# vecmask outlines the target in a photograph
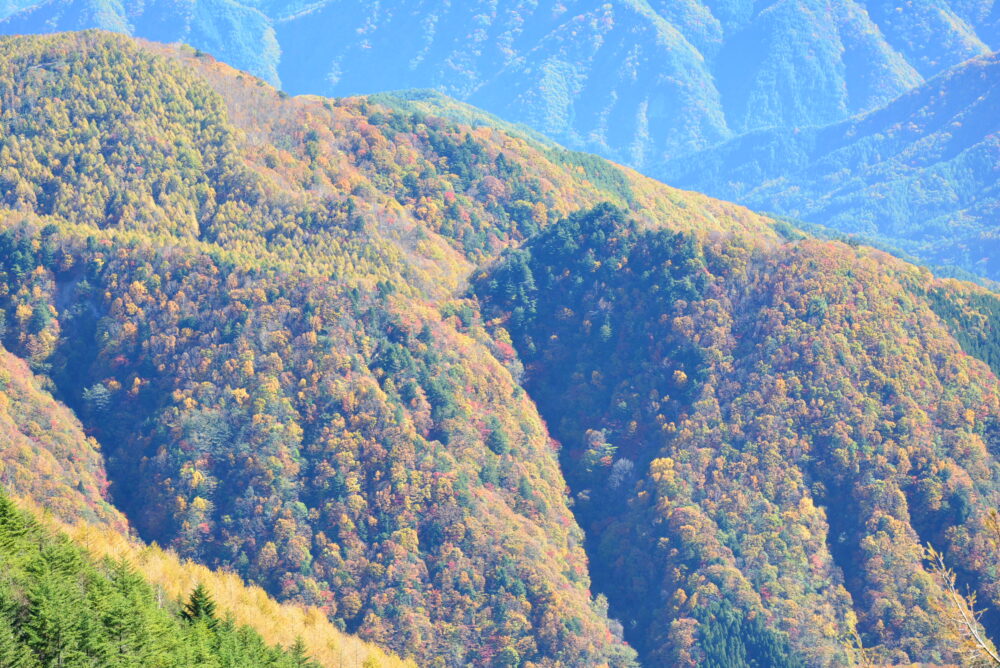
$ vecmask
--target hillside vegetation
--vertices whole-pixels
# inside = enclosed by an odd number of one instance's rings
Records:
[[[293,98],[192,49],[89,33],[0,39],[0,302],[11,365],[70,408],[91,440],[80,458],[84,520],[109,512],[101,487],[140,535],[206,567],[228,569],[282,600],[315,606],[337,626],[426,666],[465,666],[802,665],[957,662],[961,648],[943,610],[947,584],[922,558],[930,542],[986,606],[998,609],[996,550],[986,520],[998,500],[997,419],[1000,415],[994,296],[859,245],[819,240],[734,205],[672,189],[598,158],[539,143],[466,108],[469,126],[426,113],[436,101]],[[67,518],[75,493],[61,482],[41,485],[21,465],[17,490]],[[17,464],[20,450],[0,450],[5,472]],[[38,452],[49,426],[41,428],[25,445]]]
[[[526,387],[562,445],[563,469],[574,492],[575,511],[588,535],[594,577],[639,650],[656,665],[748,665],[767,656],[766,665],[845,665],[858,659],[850,653],[856,631],[871,660],[888,663],[957,662],[958,643],[940,616],[945,594],[924,563],[923,544],[942,550],[987,605],[997,607],[996,551],[987,522],[1000,497],[997,424],[1000,385],[987,364],[965,353],[934,310],[943,312],[973,353],[995,362],[996,342],[988,337],[996,318],[978,319],[991,294],[932,279],[927,273],[866,248],[806,239],[776,247],[758,246],[738,237],[706,243],[689,234],[641,228],[622,211],[605,206],[552,225],[477,278],[475,290],[498,337],[512,341],[526,367]]]
[[[18,510],[0,494],[0,665],[12,668],[40,665],[139,665],[169,666],[210,665],[239,666],[261,665],[286,666],[312,665],[302,659],[306,654],[322,666],[397,666],[412,665],[335,628],[320,609],[278,604],[259,588],[246,586],[236,574],[217,572],[191,562],[179,560],[174,553],[127,538],[129,527],[126,519],[109,501],[107,476],[97,440],[86,436],[78,419],[44,388],[52,384],[45,376],[33,373],[26,362],[5,351],[0,352],[0,489],[17,497],[30,513]],[[223,622],[231,613],[236,626],[225,625],[218,634],[190,631],[173,619],[196,586],[206,586]],[[259,637],[273,647],[291,648],[301,641],[305,654],[286,654],[265,648]],[[88,619],[95,607],[105,611],[97,627]],[[81,591],[68,590],[67,581],[83,581]],[[119,647],[112,653],[107,646],[112,641]],[[72,548],[65,537],[86,550]]]
[[[91,437],[86,436],[78,420],[69,409],[57,402],[41,385],[42,380],[31,372],[26,363],[5,350],[0,350],[0,486],[9,493],[41,500],[52,513],[65,520],[77,519],[101,524],[116,531],[124,531],[127,526],[126,520],[106,498],[109,483],[98,443]]]
[[[373,668],[414,667],[413,661],[405,661],[336,628],[320,609],[289,603],[278,603],[259,587],[249,586],[238,576],[230,572],[212,570],[195,562],[179,559],[176,554],[155,545],[149,546],[104,526],[85,522],[70,523],[62,521],[30,500],[23,499],[17,504],[28,511],[22,514],[25,523],[30,524],[37,520],[43,531],[65,535],[97,564],[114,564],[130,569],[156,592],[158,601],[167,601],[162,606],[169,610],[188,600],[198,585],[204,588],[215,605],[216,616],[224,620],[230,617],[237,627],[250,627],[270,646],[291,648],[299,644],[303,653],[320,666]]]
[[[163,590],[154,590],[125,559],[95,561],[61,535],[50,532],[28,514],[17,510],[5,496],[0,501],[0,665],[12,668],[29,668],[37,666],[89,666],[226,667],[230,666],[287,668],[319,666],[307,656],[300,640],[286,649],[269,646],[248,626],[237,625],[229,615],[224,615],[204,588],[196,588],[185,604],[163,600]]]
[[[582,537],[568,509],[556,458],[535,408],[491,352],[494,343],[470,324],[471,304],[447,298],[477,259],[495,251],[577,202],[598,201],[606,187],[554,164],[524,143],[484,129],[479,140],[459,128],[350,101],[282,100],[271,88],[191,55],[186,66],[105,34],[5,40],[6,134],[0,158],[6,193],[2,263],[9,346],[49,377],[104,449],[113,499],[143,536],[212,566],[229,566],[277,595],[320,606],[349,630],[425,660],[487,663],[499,660],[627,665],[630,656],[590,594]],[[615,168],[605,168],[606,177],[652,219],[671,217],[693,228],[721,229],[722,204],[682,195]],[[766,220],[738,213],[745,226],[769,230]],[[17,319],[27,307],[47,317]]]

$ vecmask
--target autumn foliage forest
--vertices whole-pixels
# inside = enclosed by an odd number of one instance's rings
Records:
[[[330,643],[355,643],[368,665],[396,665],[394,654],[427,666],[840,665],[958,661],[960,649],[940,615],[947,588],[923,557],[931,543],[984,605],[1000,610],[997,551],[984,524],[1000,493],[998,299],[984,288],[943,278],[868,247],[817,239],[742,208],[673,189],[597,158],[554,148],[509,129],[467,126],[384,100],[291,97],[190,49],[88,32],[0,39],[0,440],[0,485],[66,524],[47,528],[0,501],[0,564],[21,568],[0,583],[0,647],[33,647],[30,605],[37,564],[53,558],[82,601],[108,581],[174,638],[201,633],[205,652],[254,651],[267,666],[306,658],[335,666],[336,652],[315,639],[317,621],[295,621],[303,641],[271,634],[251,605],[233,604],[218,641],[183,616],[185,597],[141,557],[137,539],[169,548],[168,558],[231,573],[329,620]],[[63,529],[81,545],[93,525],[135,535],[122,546],[84,553],[56,534]],[[985,616],[986,633],[1000,632],[1000,618]],[[25,530],[53,548],[25,545]],[[219,579],[212,604],[224,603]]]

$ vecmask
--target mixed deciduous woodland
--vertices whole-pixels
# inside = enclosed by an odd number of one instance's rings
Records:
[[[0,586],[0,650],[41,657],[29,601],[42,567],[75,584],[57,589],[76,600],[56,622],[80,629],[76,605],[109,589],[109,602],[160,628],[149,652],[198,651],[222,665],[287,665],[304,657],[336,666],[336,648],[366,641],[428,666],[835,665],[956,662],[963,657],[960,632],[942,621],[954,600],[946,577],[925,558],[928,544],[981,605],[1000,611],[997,554],[989,513],[1000,499],[997,297],[982,287],[945,278],[869,247],[816,238],[737,206],[673,189],[595,157],[573,153],[482,120],[467,125],[393,99],[290,97],[193,49],[86,32],[0,39],[0,326],[0,481],[8,494],[50,510],[88,554],[4,502],[0,557],[13,565]],[[83,524],[105,526],[169,548],[176,557],[122,538],[99,539]],[[298,609],[227,592],[237,576]],[[1000,638],[1000,617],[988,612],[975,630]],[[289,618],[300,642],[258,621]],[[372,666],[397,661],[369,647]],[[76,643],[73,657],[106,650]]]
[[[933,544],[990,606],[995,606],[996,546],[986,523],[997,501],[997,379],[987,363],[994,356],[990,314],[996,296],[981,289],[941,280],[869,248],[813,240],[756,248],[738,237],[708,242],[688,233],[646,229],[607,206],[562,220],[508,255],[475,283],[486,317],[522,356],[527,388],[562,446],[563,469],[574,494],[576,515],[589,535],[594,580],[616,605],[611,612],[637,630],[636,646],[660,665],[683,665],[698,658],[686,650],[697,637],[721,639],[699,649],[723,666],[734,650],[723,641],[733,635],[714,628],[750,623],[758,657],[766,646],[774,665],[847,664],[855,632],[877,662],[955,662],[955,639],[939,627],[943,591],[925,566],[924,544]]]

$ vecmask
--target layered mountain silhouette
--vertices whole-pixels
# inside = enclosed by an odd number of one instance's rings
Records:
[[[985,276],[998,277],[997,213],[1000,178],[1000,57],[995,52],[951,68],[881,109],[838,124],[793,132],[770,130],[752,133],[695,155],[667,163],[661,173],[671,183],[746,203],[752,207],[819,223],[847,232],[878,240],[935,264],[963,267]]]

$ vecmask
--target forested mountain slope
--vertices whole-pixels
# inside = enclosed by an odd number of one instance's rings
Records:
[[[995,362],[998,298],[985,290],[932,280],[929,274],[870,249],[808,239],[767,247],[736,237],[706,243],[688,234],[646,228],[607,206],[552,225],[477,278],[475,290],[498,337],[511,340],[526,366],[526,387],[562,445],[563,469],[574,492],[575,512],[587,533],[594,577],[650,665],[846,665],[860,659],[849,651],[856,628],[871,660],[880,663],[955,663],[959,644],[945,620],[940,582],[927,574],[922,545],[928,541],[942,551],[989,607],[997,608],[997,549],[985,524],[1000,498],[997,455],[1000,385],[987,364],[964,352],[949,330],[960,331],[969,351]]]
[[[105,34],[4,40],[1,175],[6,206],[3,265],[9,346],[49,377],[104,449],[115,501],[142,534],[211,565],[229,565],[277,594],[322,606],[352,630],[424,660],[488,663],[495,659],[627,665],[629,654],[591,597],[579,530],[566,505],[558,463],[534,406],[492,354],[496,346],[475,323],[474,305],[449,298],[477,261],[570,210],[609,198],[632,206],[651,222],[707,231],[742,227],[773,238],[769,222],[740,209],[671,190],[596,160],[559,151],[544,154],[521,140],[484,128],[472,134],[436,120],[398,114],[358,101],[284,100],[272,89],[208,60],[186,55],[184,65]],[[18,309],[49,312],[49,319],[17,320]]]
[[[32,373],[25,362],[3,350],[0,354],[0,487],[9,493],[45,501],[46,507],[61,519],[78,519],[103,524],[120,531],[126,528],[126,520],[106,499],[108,481],[97,441],[85,435],[78,420],[69,409],[57,403],[50,394],[40,387],[39,378]]]
[[[113,665],[107,644],[116,641],[115,660],[160,666],[219,665],[307,665],[266,647],[243,624],[262,634],[270,644],[291,648],[301,635],[309,655],[325,666],[360,666],[369,659],[384,667],[409,664],[332,626],[319,609],[279,605],[260,590],[245,587],[238,577],[179,561],[175,555],[128,537],[130,529],[124,516],[108,501],[108,477],[98,442],[85,434],[78,418],[44,388],[53,386],[47,375],[33,372],[25,361],[2,349],[0,353],[0,574],[0,666],[15,668],[45,665],[95,665]],[[225,623],[213,631],[187,629],[170,618],[177,612],[172,601],[184,599],[199,583],[207,586],[219,605],[219,620],[233,613],[240,628]],[[47,534],[28,514],[14,510],[6,498],[7,493],[63,531],[100,560],[107,556],[120,563],[88,565],[78,550]],[[52,312],[38,303],[32,312],[15,311],[16,323],[51,321]],[[168,605],[150,603],[150,591],[142,580],[172,596]],[[67,587],[64,578],[101,578],[79,591]],[[17,257],[20,251],[4,243],[0,254]],[[31,349],[44,336],[21,342]],[[95,607],[102,612],[96,626],[92,614]],[[101,403],[103,399],[87,395],[87,401]]]
[[[855,633],[877,661],[954,661],[954,638],[936,616],[943,590],[921,561],[921,544],[930,540],[988,605],[996,605],[995,554],[982,523],[997,501],[998,384],[994,371],[998,307],[989,292],[931,275],[872,249],[816,240],[742,208],[673,189],[601,160],[507,133],[476,117],[475,128],[427,115],[412,102],[395,109],[366,99],[291,98],[194,50],[90,33],[0,39],[0,307],[5,315],[4,345],[71,407],[104,456],[88,464],[96,481],[105,465],[113,502],[142,535],[209,566],[230,568],[281,598],[317,605],[342,627],[427,665],[632,666],[636,644],[648,665],[852,664]]]

